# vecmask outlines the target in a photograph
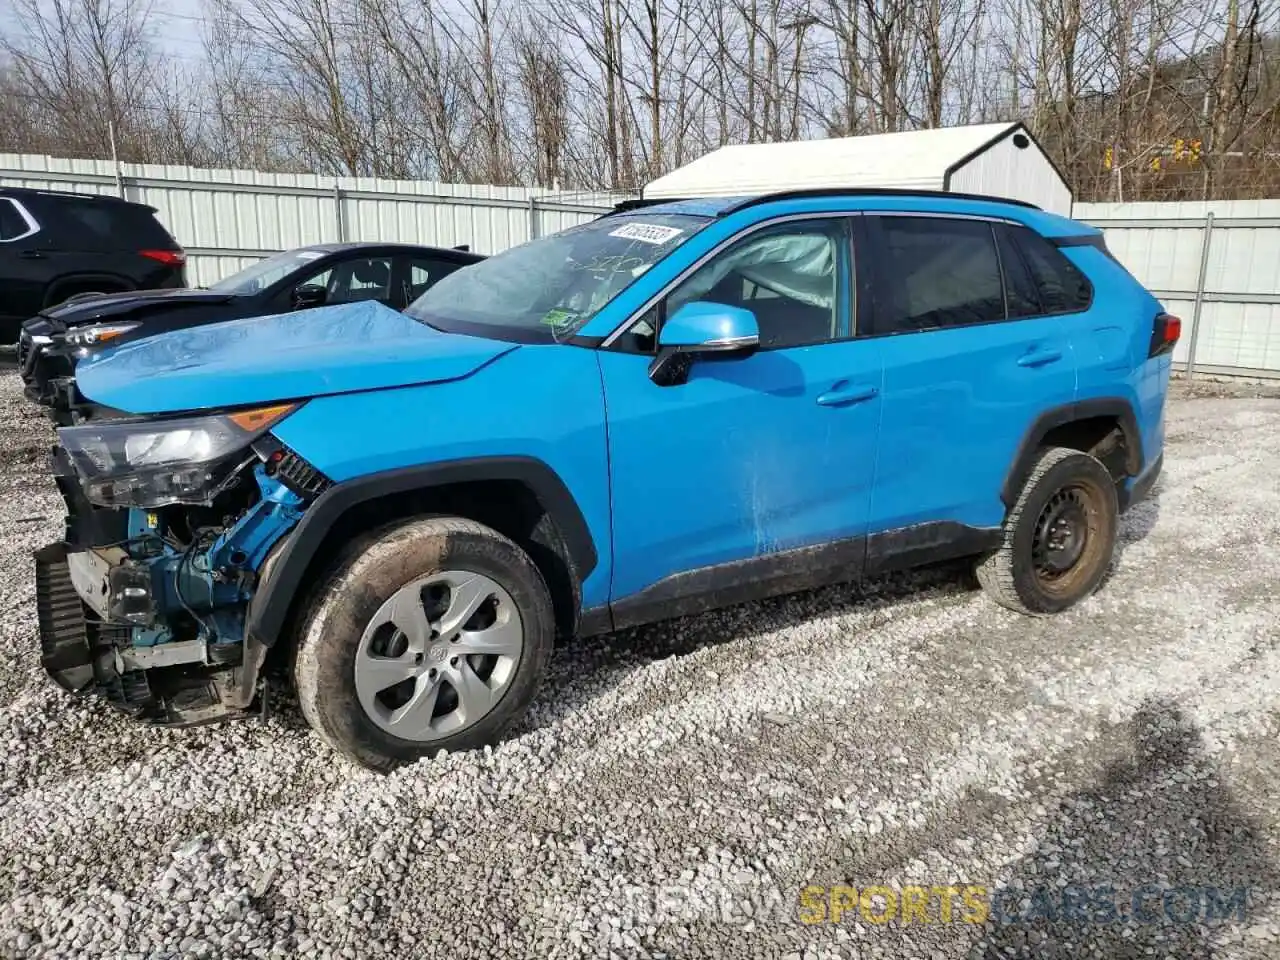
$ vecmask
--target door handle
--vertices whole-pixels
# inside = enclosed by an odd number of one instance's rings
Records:
[[[27,249],[19,252],[18,257],[26,259],[43,259],[45,255],[41,251],[32,249]]]
[[[1062,352],[1055,349],[1033,349],[1019,358],[1017,362],[1022,367],[1039,367],[1062,360]]]
[[[871,399],[878,395],[878,388],[872,385],[864,384],[848,384],[840,383],[817,397],[816,401],[819,405],[836,407],[850,405]]]

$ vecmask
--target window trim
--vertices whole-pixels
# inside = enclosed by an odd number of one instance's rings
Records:
[[[41,226],[35,218],[18,199],[8,196],[0,196],[0,202],[8,202],[16,211],[28,227],[27,231],[9,239],[0,238],[0,243],[13,243],[30,237],[41,231]]]
[[[996,245],[1005,284],[1006,316],[1010,320],[1032,319],[1048,315],[1043,310],[1043,304],[1039,288],[1032,273],[1021,245],[1017,243],[1016,234],[1007,228],[1011,225],[1003,225],[995,228]],[[1008,247],[1033,295],[1036,308],[1035,312],[1014,317],[1009,315],[1009,293],[1008,274],[1004,267],[1005,259],[1002,249],[1002,241]]]
[[[842,309],[848,316],[848,334],[809,344],[771,348],[762,346],[759,352],[770,352],[776,349],[799,349],[804,347],[851,341],[857,338],[857,312],[862,296],[854,296],[854,303],[848,302],[858,283],[859,272],[856,255],[854,223],[865,211],[810,212],[780,215],[751,224],[722,240],[695,260],[657,292],[646,300],[600,342],[597,348],[622,353],[633,352],[615,344],[627,334],[671,293],[700,268],[730,247],[764,229],[789,223],[816,220],[841,221],[844,225],[843,236],[837,243],[837,309]],[[848,276],[847,290],[841,290],[841,279]],[[845,325],[837,317],[837,329]]]

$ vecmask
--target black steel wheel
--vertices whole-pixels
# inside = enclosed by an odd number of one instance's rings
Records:
[[[976,573],[984,588],[998,603],[1023,613],[1043,614],[1061,611],[1095,592],[1104,577],[1113,555],[1119,515],[1114,479],[1097,459],[1082,451],[1051,447],[1041,453],[1006,520],[1002,547],[979,563]]]

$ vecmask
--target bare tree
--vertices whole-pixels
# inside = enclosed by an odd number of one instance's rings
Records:
[[[95,156],[109,155],[113,131],[122,158],[396,177],[630,189],[721,144],[895,131],[992,119],[1024,118],[1084,197],[1237,196],[1280,190],[1280,0],[728,0],[261,0],[203,0],[204,61],[184,64],[159,53],[145,0],[10,0],[17,15],[0,24],[0,148]]]
[[[111,156],[113,138],[122,159],[151,160],[154,145],[147,110],[160,63],[150,43],[145,24],[150,9],[148,0],[12,0],[17,22],[25,26],[25,32],[5,30],[0,36],[0,47],[11,61],[11,81],[15,89],[38,113],[56,120],[62,139],[83,155]]]

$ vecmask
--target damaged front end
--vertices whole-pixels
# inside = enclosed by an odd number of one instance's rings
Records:
[[[267,432],[298,405],[281,404],[252,410],[164,419],[110,418],[60,429],[53,453],[54,474],[68,511],[65,538],[35,553],[39,627],[44,667],[57,684],[74,693],[98,693],[133,716],[162,724],[187,725],[246,715],[256,699],[266,649],[246,632],[247,612],[275,553],[310,503],[330,482]]]

